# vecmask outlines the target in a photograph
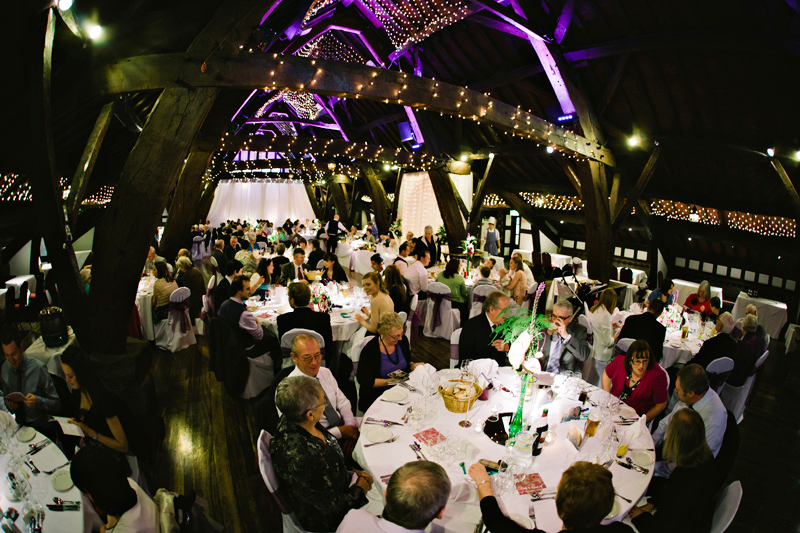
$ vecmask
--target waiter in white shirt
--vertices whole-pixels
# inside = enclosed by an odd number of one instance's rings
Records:
[[[328,236],[327,243],[327,251],[331,253],[335,254],[336,249],[340,232],[345,234],[349,234],[348,230],[345,227],[339,220],[339,215],[335,214],[332,220],[327,223],[325,227],[325,232]]]
[[[318,379],[326,396],[326,405],[320,424],[339,440],[346,454],[350,455],[359,436],[358,421],[353,414],[350,402],[338,386],[336,380],[329,369],[321,366],[322,356],[320,346],[316,338],[309,334],[300,334],[293,339],[291,350],[291,357],[295,364],[295,369],[286,377],[306,376]]]
[[[495,217],[489,217],[488,226],[484,233],[482,241],[483,249],[488,252],[490,256],[497,256],[499,248],[501,247],[500,235],[499,231],[495,227]]]
[[[417,259],[413,264],[409,265],[405,272],[404,277],[408,282],[412,295],[419,294],[419,300],[427,299],[428,273],[425,267],[430,263],[430,252],[423,247],[415,248],[414,254]]]

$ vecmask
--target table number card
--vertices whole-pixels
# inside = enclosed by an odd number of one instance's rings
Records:
[[[523,480],[517,483],[516,486],[519,494],[522,495],[529,494],[541,491],[547,487],[538,473],[534,473],[532,474],[527,474]]]
[[[414,436],[418,441],[429,446],[433,446],[446,439],[445,437],[434,428],[431,428],[416,434]]]

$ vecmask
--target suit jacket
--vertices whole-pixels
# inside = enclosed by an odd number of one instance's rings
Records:
[[[237,243],[235,247],[228,245],[225,246],[224,251],[228,260],[233,260],[235,257],[236,252],[240,251],[242,246]]]
[[[216,260],[218,267],[219,272],[224,275],[226,266],[228,261],[228,258],[223,251],[218,249],[213,249],[211,256]]]
[[[424,236],[419,237],[415,239],[415,251],[420,247],[427,249],[430,253],[431,264],[434,264],[440,260],[440,247],[436,241],[436,237],[434,234],[430,243],[425,240]]]
[[[647,341],[655,358],[656,362],[660,362],[663,352],[663,348],[666,332],[666,328],[658,322],[656,316],[649,312],[638,315],[629,316],[626,320],[617,339],[629,338]]]
[[[317,249],[310,252],[307,257],[307,263],[310,270],[316,270],[318,262],[324,258],[325,253],[321,249]]]
[[[225,301],[229,299],[230,295],[231,286],[230,282],[227,277],[223,277],[222,281],[219,282],[214,292],[214,308],[217,315],[219,314],[219,310],[221,306]]]
[[[288,263],[284,264],[281,268],[281,285],[287,286],[291,282],[297,277],[297,267],[292,260]],[[301,267],[304,273],[308,270],[308,265],[304,263]]]
[[[292,329],[299,328],[308,329],[319,333],[323,338],[325,342],[325,351],[328,356],[326,358],[330,361],[329,355],[333,353],[333,342],[330,315],[326,313],[316,312],[308,307],[295,308],[292,313],[285,313],[278,316],[277,320],[279,339],[287,332]]]
[[[723,357],[729,357],[734,360],[737,349],[737,343],[729,334],[719,333],[714,337],[705,341],[696,355],[690,362],[701,365],[705,369],[713,360]]]
[[[587,360],[591,353],[591,348],[587,340],[587,331],[585,327],[574,320],[567,325],[567,333],[571,336],[568,341],[562,343],[560,361],[560,371],[580,371],[579,363]],[[540,361],[542,371],[546,369],[548,364],[551,345],[552,335],[546,334],[546,339],[542,348],[543,356]]]
[[[480,313],[466,322],[463,327],[459,342],[459,360],[473,359],[472,360],[487,358],[496,360],[499,366],[506,366],[506,353],[498,350],[491,346],[493,331],[485,313]]]

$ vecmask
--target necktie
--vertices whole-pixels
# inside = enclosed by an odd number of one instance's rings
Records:
[[[297,278],[298,280],[302,280],[303,278],[302,268],[298,266],[297,269]]]
[[[560,363],[561,347],[563,340],[560,334],[556,333],[553,338],[546,371],[553,373],[559,373],[560,369]]]
[[[340,426],[344,424],[344,421],[336,409],[332,405],[326,393],[326,403],[324,413],[325,418],[328,423],[328,427],[331,428]],[[320,379],[317,377],[318,381]]]

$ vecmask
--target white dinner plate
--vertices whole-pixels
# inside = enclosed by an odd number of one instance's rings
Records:
[[[513,514],[509,515],[511,519],[522,527],[528,529],[533,529],[534,525],[530,518],[521,514]]]
[[[31,427],[24,427],[17,432],[17,439],[21,442],[27,442],[33,439],[36,435],[36,430]]]
[[[634,450],[630,452],[630,456],[633,461],[638,464],[644,466],[652,465],[655,461],[655,453],[649,450],[640,449],[638,450]]]
[[[620,410],[620,415],[627,418],[630,417],[638,417],[638,415],[634,409],[626,404],[622,403]]]
[[[367,439],[372,443],[384,442],[389,440],[394,436],[391,430],[385,427],[371,427],[367,429],[364,433]]]
[[[441,378],[445,380],[450,380],[459,378],[461,375],[460,371],[453,369],[443,369],[439,371],[439,373]]]
[[[620,506],[619,502],[615,499],[612,508],[608,515],[607,514],[606,519],[609,519],[617,515],[620,511]]]
[[[383,398],[389,401],[398,402],[403,400],[407,398],[407,393],[403,390],[398,388],[394,388],[387,391],[383,394]]]
[[[70,476],[69,469],[62,469],[53,474],[51,478],[51,483],[53,487],[56,491],[65,492],[73,487],[73,483]]]

